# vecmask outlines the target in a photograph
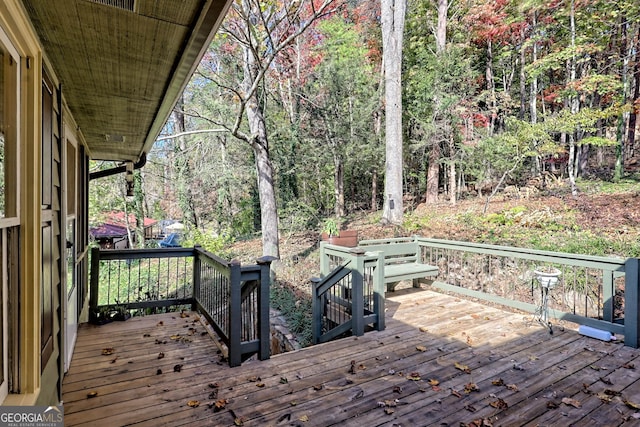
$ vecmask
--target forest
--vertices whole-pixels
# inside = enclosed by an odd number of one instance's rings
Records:
[[[403,214],[422,206],[459,203],[472,198],[482,204],[505,191],[522,198],[563,182],[573,198],[581,198],[577,182],[594,178],[614,183],[629,177],[638,179],[640,167],[640,137],[636,136],[640,111],[640,4],[635,0],[406,0],[392,25],[402,33],[394,45],[385,38],[385,7],[399,11],[401,2],[389,0],[236,0],[141,170],[135,170],[135,196],[125,198],[123,177],[117,176],[92,181],[90,206],[93,219],[109,209],[133,212],[138,218],[175,219],[185,222],[191,240],[208,247],[252,236],[262,236],[264,254],[277,255],[279,233],[320,229],[326,217],[339,221],[357,212],[380,212],[391,198],[384,179],[390,174],[389,158],[401,156],[393,170],[400,173],[401,193],[394,206]],[[398,136],[390,139],[391,104],[385,91],[392,82],[391,66],[400,69],[401,104]],[[105,162],[93,162],[92,171],[114,166]]]

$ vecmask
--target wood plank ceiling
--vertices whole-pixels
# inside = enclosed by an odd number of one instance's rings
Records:
[[[25,8],[42,42],[45,54],[50,60],[62,86],[62,93],[89,147],[90,155],[93,159],[124,161],[137,161],[142,154],[149,151],[181,93],[224,17],[231,0],[60,0],[51,1],[24,0]]]

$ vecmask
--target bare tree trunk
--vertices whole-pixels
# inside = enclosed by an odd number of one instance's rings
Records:
[[[634,88],[632,99],[634,107],[634,111],[630,114],[628,128],[627,145],[626,143],[627,151],[627,158],[631,158],[635,156],[635,149],[636,145],[635,140],[637,121],[640,114],[640,106],[637,104],[640,103],[640,28],[637,32],[635,47],[634,76],[633,78]]]
[[[426,189],[426,203],[434,203],[438,201],[439,179],[439,165],[441,154],[441,149],[439,141],[433,141],[428,158],[428,165]],[[438,18],[436,34],[436,56],[442,55],[446,47],[446,30],[447,22],[448,0],[438,0]],[[434,110],[439,113],[441,106],[441,100],[437,94],[434,98]]]
[[[344,181],[344,165],[342,159],[340,155],[335,152],[333,156],[334,164],[334,187],[335,205],[334,212],[336,217],[339,218],[344,217],[345,213]]]
[[[530,103],[530,109],[531,123],[533,124],[537,123],[537,102],[538,82],[537,77],[534,77],[531,82]],[[537,39],[536,41],[537,33],[537,14],[534,10],[532,20],[533,34],[532,39],[533,37],[532,63],[535,63],[537,60]]]
[[[575,170],[574,166],[576,153],[576,132],[572,131],[569,135],[569,148],[568,171],[569,179],[571,187],[572,196],[577,198],[577,188],[575,180]],[[572,54],[570,61],[570,66],[569,81],[573,83],[576,79],[576,68],[575,45],[576,30],[575,27],[575,5],[574,0],[571,0],[570,21]],[[579,109],[579,99],[574,95],[570,100],[571,113],[576,114]]]
[[[245,110],[251,138],[249,142],[254,152],[257,175],[257,184],[260,203],[262,240],[263,244],[263,256],[271,256],[279,258],[279,235],[278,218],[274,184],[274,173],[269,153],[269,148],[265,118],[256,93],[251,88],[258,77],[259,67],[258,60],[255,56],[255,51],[248,46],[243,44],[243,52],[244,56],[243,67],[244,74],[243,87],[244,92],[250,94],[246,100],[246,106]],[[251,6],[246,6],[248,11]]]
[[[376,211],[377,209],[377,183],[378,175],[377,170],[375,167],[372,171],[371,195],[371,211]]]
[[[382,219],[383,223],[401,224],[403,220],[403,152],[402,107],[401,73],[403,36],[405,21],[406,2],[402,0],[381,0],[381,7],[383,58],[383,63],[385,75],[385,121],[386,141],[385,200]]]
[[[453,133],[449,133],[449,152],[450,156],[449,171],[449,200],[452,205],[456,205],[456,193],[457,195],[456,186],[456,175],[455,152],[455,144],[453,136]]]

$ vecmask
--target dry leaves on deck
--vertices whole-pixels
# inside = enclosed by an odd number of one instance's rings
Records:
[[[110,347],[108,348],[103,348],[102,351],[102,355],[112,355],[115,351],[115,349]]]
[[[417,345],[416,350],[422,352],[426,352],[427,350],[428,349],[424,346],[418,346]]]
[[[576,408],[580,408],[581,407],[581,403],[578,401],[577,400],[566,397],[562,399],[562,403],[566,404],[564,405],[572,406]]]
[[[200,404],[201,403],[197,400],[191,400],[187,402],[187,406],[194,408],[198,407]]]
[[[471,373],[471,369],[466,365],[456,362],[454,364],[455,368],[469,374]]]

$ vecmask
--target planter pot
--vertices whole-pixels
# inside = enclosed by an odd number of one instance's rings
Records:
[[[538,269],[534,270],[534,274],[536,279],[540,284],[544,288],[550,289],[554,288],[558,281],[561,274],[562,274],[560,270],[555,268],[549,269]]]
[[[338,235],[331,235],[331,236],[326,233],[322,233],[321,236],[322,241],[326,241],[330,244],[335,245],[346,247],[356,247],[358,244],[358,230],[341,230]]]

